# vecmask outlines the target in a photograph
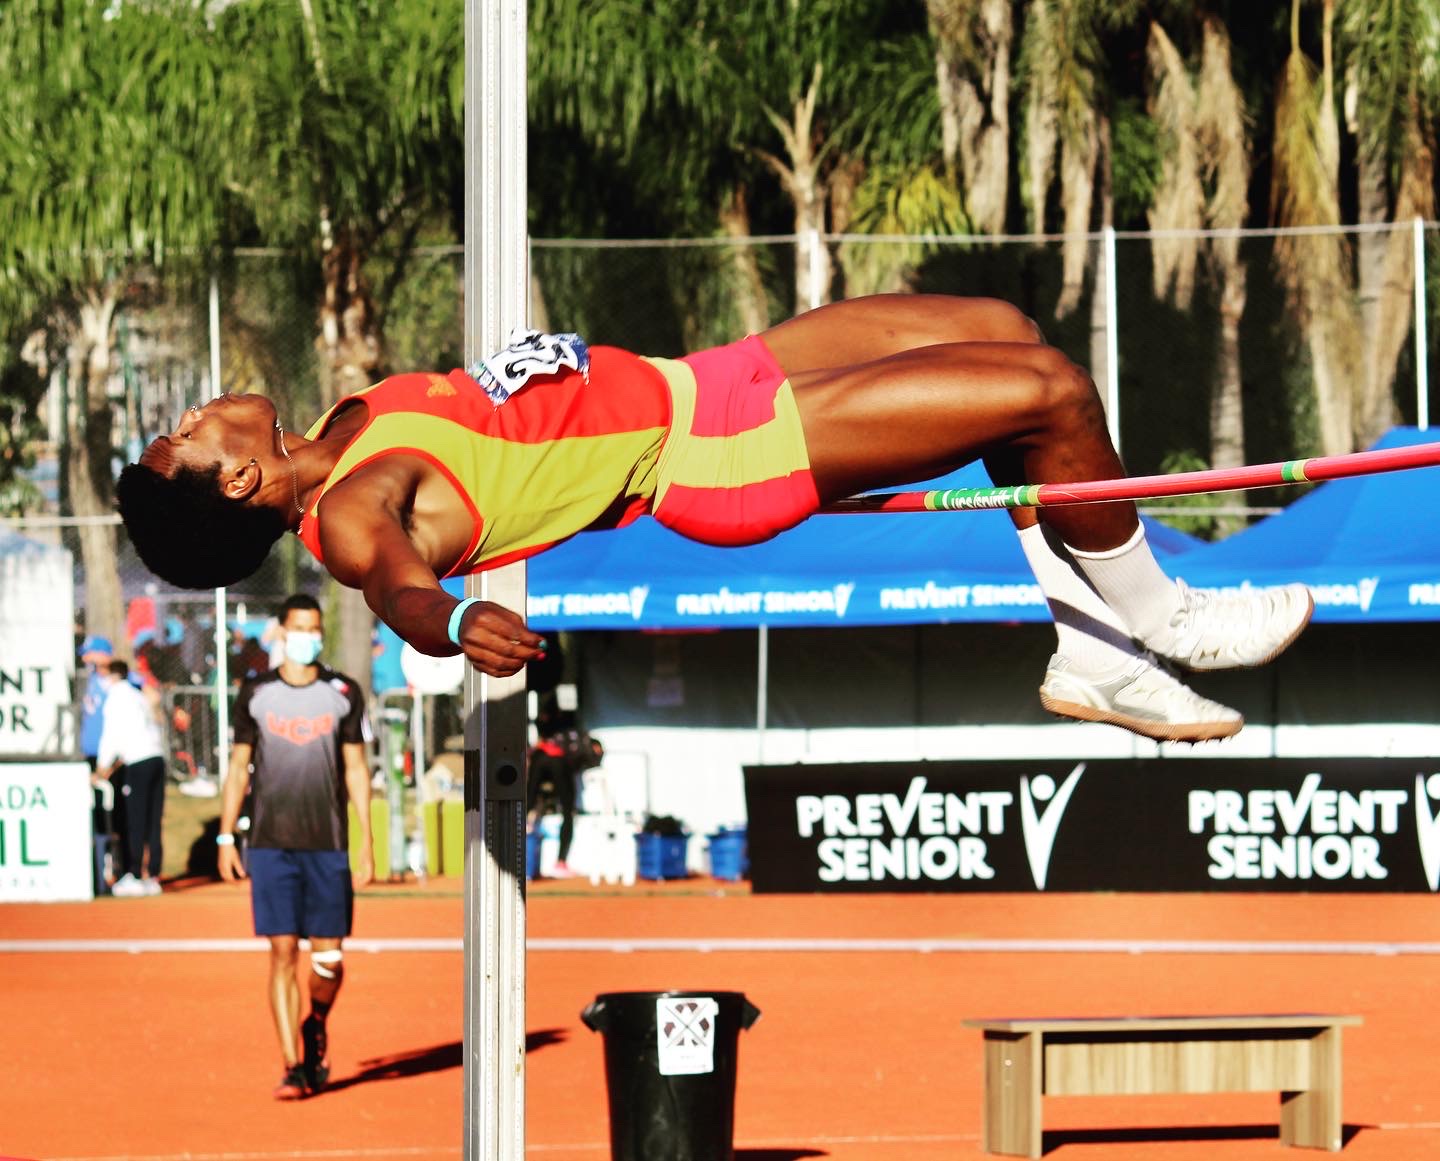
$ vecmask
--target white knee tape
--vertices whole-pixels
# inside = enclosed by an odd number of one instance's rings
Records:
[[[343,960],[343,950],[339,949],[312,952],[311,956],[311,967],[315,974],[325,979],[334,979]]]

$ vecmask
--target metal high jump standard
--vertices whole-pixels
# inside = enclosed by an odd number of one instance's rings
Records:
[[[464,1161],[523,1161],[525,1152],[525,807],[526,685],[524,671],[506,680],[487,677],[467,666],[464,690],[465,976],[464,1029]],[[465,0],[465,160],[464,357],[467,366],[502,348],[510,329],[526,322],[528,275],[526,256],[526,0]],[[467,578],[466,593],[525,614],[527,573],[522,562]]]

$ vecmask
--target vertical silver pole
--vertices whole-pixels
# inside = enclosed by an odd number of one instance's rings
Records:
[[[217,782],[223,782],[228,770],[229,757],[228,636],[226,621],[226,590],[222,587],[215,590],[215,636],[216,660],[214,681],[217,712],[216,729],[218,749],[217,754],[218,770],[213,773]],[[218,396],[221,392],[221,354],[218,280],[213,272],[209,281],[209,345],[211,392]]]
[[[1428,430],[1428,361],[1427,302],[1424,225],[1423,221],[1418,215],[1413,221],[1413,241],[1415,284],[1414,290],[1417,427],[1422,431]]]
[[[424,709],[424,693],[415,689],[412,699],[411,726],[412,757],[414,776],[415,821],[422,837],[424,833],[425,718]],[[398,783],[391,808],[389,831],[390,835],[390,877],[403,879],[408,863],[408,841],[410,820],[404,808],[403,778]]]
[[[523,1161],[525,1150],[525,676],[494,680],[469,669],[465,685],[465,866],[464,1161]],[[465,261],[465,359],[468,364],[503,347],[503,336],[526,319],[526,0],[466,0],[465,50],[466,160]],[[526,577],[523,563],[469,577],[466,593],[523,612],[526,606]]]
[[[1111,440],[1116,450],[1120,450],[1120,425],[1118,351],[1118,312],[1116,284],[1115,231],[1113,226],[1108,225],[1103,228],[1103,260],[1105,291],[1106,325],[1106,399],[1107,421]]]

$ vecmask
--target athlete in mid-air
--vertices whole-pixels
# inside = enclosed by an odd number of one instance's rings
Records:
[[[294,530],[337,580],[362,590],[375,613],[420,652],[464,655],[485,674],[509,676],[538,654],[541,641],[512,610],[447,594],[436,578],[469,573],[535,554],[583,530],[616,527],[646,513],[681,534],[709,544],[740,545],[768,539],[840,497],[926,479],[981,458],[996,485],[1110,479],[1125,475],[1089,374],[1041,339],[1033,322],[1004,302],[930,295],[883,295],[829,304],[730,345],[667,361],[533,332],[469,371],[396,375],[338,402],[302,437],[281,430],[273,402],[260,395],[227,395],[190,410],[121,474],[118,500],[132,540],[148,568],[174,583],[195,588],[230,584],[254,572],[281,533]],[[1059,641],[1040,688],[1042,705],[1059,716],[1112,723],[1154,739],[1195,741],[1232,735],[1244,724],[1238,712],[1195,694],[1166,668],[1221,669],[1263,664],[1287,648],[1308,622],[1314,602],[1300,583],[1225,595],[1172,581],[1155,563],[1133,504],[1118,502],[1013,512],[1022,545],[1054,616]]]

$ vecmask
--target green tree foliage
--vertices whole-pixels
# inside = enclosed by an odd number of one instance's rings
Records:
[[[0,14],[0,194],[0,306],[12,342],[39,326],[49,358],[64,364],[70,387],[65,481],[74,514],[99,518],[111,512],[113,435],[108,390],[115,319],[139,270],[181,251],[204,252],[215,246],[226,161],[227,107],[219,98],[220,56],[200,9],[179,0],[103,5],[85,0],[7,0]],[[91,523],[78,532],[88,582],[87,627],[115,635],[122,624],[114,526]]]
[[[237,120],[232,149],[246,162],[235,183],[241,213],[234,224],[267,243],[283,247],[315,275],[315,316],[322,405],[372,383],[392,369],[385,339],[387,312],[409,269],[409,259],[419,238],[463,180],[463,2],[457,0],[248,0],[228,6],[218,18],[218,31],[235,65],[225,71],[225,94]],[[338,588],[327,601],[338,611],[332,622],[339,666],[368,686],[373,617],[357,591]],[[423,360],[430,365],[444,353],[434,349]]]
[[[383,337],[388,284],[377,292],[365,263],[382,245],[392,257],[391,276],[396,276],[428,217],[459,182],[463,158],[462,122],[463,5],[461,0],[416,0],[401,4],[375,0],[252,0],[225,8],[217,27],[235,66],[225,70],[225,94],[237,121],[232,148],[246,162],[234,179],[241,215],[232,225],[257,240],[283,247],[318,268],[317,330],[328,399],[364,386],[388,370]]]

